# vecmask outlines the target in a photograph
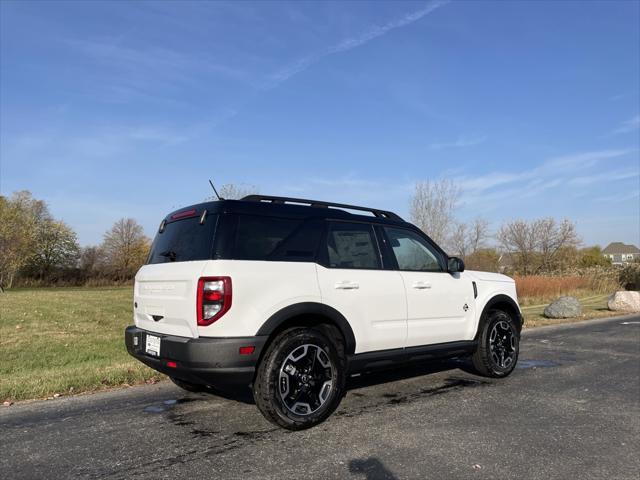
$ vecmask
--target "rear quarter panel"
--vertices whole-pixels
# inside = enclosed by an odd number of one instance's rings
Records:
[[[214,260],[207,262],[200,276],[231,276],[233,293],[231,309],[221,318],[207,327],[198,327],[199,337],[220,337],[253,336],[270,316],[287,306],[303,302],[321,302],[321,297],[314,263],[243,260]]]

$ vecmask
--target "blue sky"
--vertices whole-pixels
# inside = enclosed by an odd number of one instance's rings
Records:
[[[55,2],[1,1],[0,6],[0,191],[5,195],[22,188],[47,201],[53,213],[75,227],[82,245],[97,243],[114,221],[127,215],[138,219],[151,237],[159,221],[169,210],[200,201],[210,194],[207,177],[218,183],[257,184],[261,193],[333,200],[391,209],[406,217],[414,181],[449,177],[463,188],[459,216],[462,221],[483,215],[495,228],[506,219],[551,216],[574,219],[586,244],[622,241],[640,244],[640,3],[635,1],[573,2],[307,2]]]

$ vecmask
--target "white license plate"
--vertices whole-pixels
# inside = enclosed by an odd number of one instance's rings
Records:
[[[161,337],[146,334],[146,347],[145,349],[146,353],[155,356],[160,356]]]

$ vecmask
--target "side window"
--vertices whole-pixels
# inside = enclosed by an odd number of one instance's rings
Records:
[[[328,226],[326,250],[327,248],[328,267],[333,268],[372,269],[380,269],[381,267],[378,249],[372,226],[365,224],[334,222],[330,222]]]
[[[302,224],[285,239],[280,244],[273,253],[269,256],[268,260],[278,261],[301,262],[315,262],[318,248],[321,237],[324,230],[324,222],[320,220],[308,220]]]
[[[440,256],[424,239],[414,232],[406,229],[385,227],[385,231],[397,261],[400,270],[415,271],[443,271],[439,260]]]
[[[271,255],[274,254],[283,241],[293,233],[301,224],[300,220],[272,217],[268,217],[244,215],[239,215],[236,233],[236,237],[233,256],[235,259],[248,260],[268,260]]]

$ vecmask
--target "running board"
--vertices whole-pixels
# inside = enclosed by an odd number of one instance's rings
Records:
[[[387,368],[403,364],[428,360],[449,358],[459,356],[468,355],[474,352],[476,344],[474,341],[459,341],[445,343],[413,347],[361,353],[359,354],[350,355],[348,359],[348,373],[351,374],[363,371],[369,369],[373,370]]]

